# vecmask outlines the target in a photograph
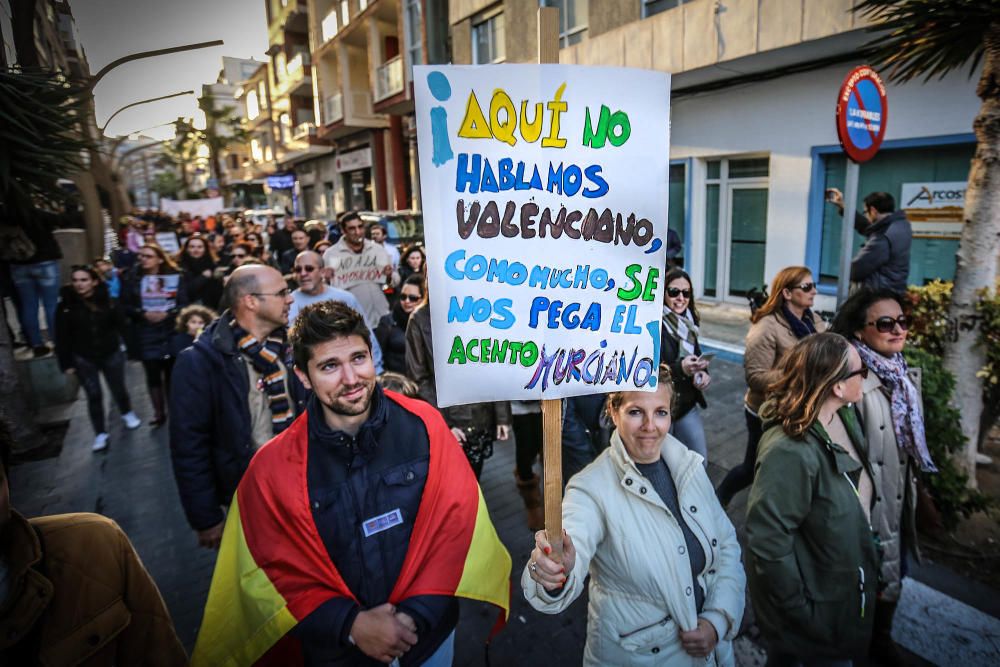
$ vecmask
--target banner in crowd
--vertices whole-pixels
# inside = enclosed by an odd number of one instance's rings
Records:
[[[160,199],[160,210],[169,215],[175,217],[182,213],[188,213],[191,217],[198,216],[203,218],[216,215],[225,207],[222,196],[213,198],[181,200],[176,200],[164,198]]]
[[[176,308],[180,275],[176,274],[156,274],[143,276],[141,280],[141,297],[143,310],[149,312],[168,312]]]
[[[656,384],[667,227],[669,150],[669,74],[644,70],[547,65],[502,65],[494,66],[425,66],[413,68],[436,384],[439,406],[494,400],[528,400],[627,390],[651,390]]]

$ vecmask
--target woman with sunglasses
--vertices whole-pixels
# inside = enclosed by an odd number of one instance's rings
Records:
[[[910,369],[902,353],[907,338],[908,324],[899,296],[893,290],[864,288],[852,295],[842,306],[833,323],[833,330],[849,339],[871,372],[864,382],[862,399],[857,405],[868,445],[868,456],[874,475],[876,501],[872,513],[872,526],[879,539],[882,557],[880,579],[883,588],[879,593],[875,609],[874,628],[870,657],[885,665],[905,665],[905,659],[891,638],[892,621],[901,592],[902,579],[906,571],[906,551],[911,548],[919,557],[915,521],[917,471],[932,472],[936,470],[927,446],[923,421],[918,369]]]
[[[866,456],[864,435],[852,405],[862,401],[868,370],[856,348],[838,334],[823,333],[801,339],[785,357],[759,413],[766,427],[760,442],[757,473],[748,498],[746,526],[746,571],[756,619],[768,649],[768,666],[846,666],[868,654],[878,577],[878,553],[870,522],[876,498],[873,470]]]
[[[747,335],[744,356],[745,377],[748,387],[744,400],[744,409],[748,432],[748,438],[744,461],[732,469],[717,489],[720,501],[725,508],[737,493],[749,486],[753,480],[757,454],[757,446],[762,433],[762,424],[757,412],[764,400],[767,388],[780,373],[779,368],[782,356],[801,339],[826,330],[827,324],[821,319],[814,316],[811,310],[816,293],[816,285],[809,269],[801,266],[790,266],[779,271],[772,281],[768,300],[751,315],[751,327]]]
[[[700,360],[702,352],[698,341],[699,319],[696,306],[692,296],[692,285],[689,275],[679,267],[667,271],[664,281],[666,285],[661,330],[661,362],[670,366],[674,390],[671,433],[691,450],[701,455],[706,466],[708,453],[703,424],[698,408],[705,409],[707,405],[702,392],[711,382],[707,361]]]
[[[385,370],[406,375],[406,329],[410,316],[423,299],[424,289],[424,277],[420,274],[415,274],[408,277],[401,285],[399,297],[389,313],[383,316],[377,326],[374,333],[383,352]]]
[[[184,277],[175,263],[159,245],[144,245],[138,253],[138,265],[126,275],[123,285],[121,302],[126,313],[130,318],[134,329],[132,355],[142,361],[147,387],[154,412],[154,417],[149,424],[155,428],[163,425],[166,421],[166,400],[173,361],[170,344],[177,314],[188,302]]]
[[[55,318],[55,348],[60,368],[64,373],[76,375],[86,394],[89,417],[96,436],[91,449],[96,453],[107,448],[109,435],[107,429],[100,377],[104,376],[126,428],[130,430],[140,427],[141,421],[132,410],[130,398],[125,383],[125,356],[122,350],[122,339],[126,325],[122,312],[110,297],[108,290],[97,271],[89,266],[73,266],[71,274],[71,284],[62,288]]]

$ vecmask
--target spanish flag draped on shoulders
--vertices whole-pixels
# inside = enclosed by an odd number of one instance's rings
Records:
[[[293,664],[302,657],[294,638],[287,633],[330,598],[341,597],[357,600],[331,560],[310,511],[307,477],[308,439],[308,413],[303,413],[287,430],[264,446],[254,457],[237,490],[231,506],[192,662],[194,666],[207,665]],[[388,601],[393,604],[414,596],[435,595],[462,597],[491,603],[503,609],[503,621],[509,612],[511,558],[497,536],[477,482],[463,452],[438,412],[431,405],[387,391],[382,395],[424,422],[429,440],[428,472],[405,559]]]

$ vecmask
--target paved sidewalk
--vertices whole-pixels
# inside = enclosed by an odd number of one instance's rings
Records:
[[[110,419],[111,445],[105,453],[91,453],[92,435],[82,394],[70,413],[72,418],[60,457],[15,466],[10,477],[14,506],[27,516],[80,511],[100,512],[117,521],[128,534],[160,588],[187,649],[193,648],[216,554],[199,548],[181,510],[171,469],[166,429],[152,430],[145,424],[134,432],[124,431],[115,411]],[[586,593],[560,616],[547,616],[530,609],[520,591],[519,578],[534,542],[526,527],[523,506],[513,482],[514,443],[497,443],[494,456],[486,463],[482,482],[483,492],[499,534],[514,561],[512,608],[508,627],[495,638],[489,651],[492,665],[580,665],[586,632]],[[928,595],[925,586],[905,598],[907,606],[901,608],[897,639],[927,659],[953,664],[946,656],[964,656],[963,665],[1000,664],[1000,647],[994,610],[972,600],[963,605],[940,593]],[[713,383],[706,395],[710,405],[704,415],[710,454],[709,474],[716,484],[744,456],[745,428],[741,407],[744,385],[741,365],[717,359],[713,363]],[[484,665],[484,641],[496,618],[496,610],[485,605],[463,601],[454,662],[459,666]],[[752,613],[749,604],[743,627],[750,631],[736,643],[739,665],[763,665],[763,653],[753,642]],[[128,379],[136,412],[146,421],[152,416],[139,364],[129,364]],[[742,540],[746,492],[736,497],[728,510]],[[946,621],[949,629],[937,642],[926,641]],[[943,610],[963,612],[959,616],[942,619]],[[914,656],[915,664],[926,664]]]

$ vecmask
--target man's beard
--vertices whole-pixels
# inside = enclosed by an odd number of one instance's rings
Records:
[[[343,416],[356,416],[362,414],[369,409],[374,389],[374,379],[369,383],[362,382],[342,390],[332,401],[326,397],[321,397],[317,396],[325,408],[336,414]],[[353,402],[341,399],[341,396],[358,388],[359,386],[365,388],[365,392],[359,400]]]

